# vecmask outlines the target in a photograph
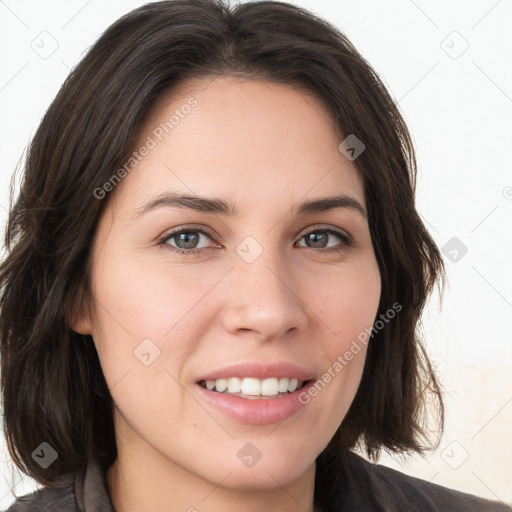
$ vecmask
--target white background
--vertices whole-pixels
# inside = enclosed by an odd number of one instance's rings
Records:
[[[418,456],[402,461],[385,454],[379,462],[442,485],[512,503],[512,442],[512,349],[510,329],[512,313],[512,0],[448,1],[419,0],[371,1],[310,0],[293,2],[311,9],[341,28],[383,79],[408,123],[416,146],[420,172],[416,205],[440,248],[452,238],[467,247],[467,253],[445,254],[449,285],[440,311],[437,296],[432,299],[423,321],[427,347],[444,386],[447,411],[446,431],[439,449],[424,459]],[[5,224],[10,176],[42,117],[68,73],[97,38],[116,18],[145,2],[120,0],[24,1],[0,0],[0,216]],[[14,500],[9,488],[14,487],[18,496],[36,488],[36,484],[14,469],[2,439],[2,476],[0,480],[0,508],[5,509]]]

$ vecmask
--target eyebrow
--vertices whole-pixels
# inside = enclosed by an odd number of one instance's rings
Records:
[[[134,218],[137,218],[153,210],[164,207],[172,207],[187,208],[201,213],[216,214],[226,216],[238,216],[240,213],[235,204],[219,198],[209,198],[175,192],[166,192],[157,196],[135,210]],[[297,215],[304,215],[310,213],[323,212],[338,208],[350,209],[357,212],[367,219],[367,213],[363,206],[355,199],[346,195],[337,195],[339,196],[324,197],[304,202],[293,208]]]

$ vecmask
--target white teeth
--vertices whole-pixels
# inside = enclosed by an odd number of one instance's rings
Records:
[[[226,379],[207,380],[205,384],[208,390],[214,390],[221,393],[224,392],[232,394],[240,394],[254,397],[261,396],[265,396],[269,397],[278,395],[279,393],[294,392],[302,386],[303,381],[293,378],[286,378],[288,377],[278,378],[274,377],[261,380],[256,378],[238,378],[235,377]]]
[[[261,392],[260,394],[264,396],[272,396],[277,395],[279,391],[278,388],[278,379],[276,378],[270,378],[263,380],[261,386]]]
[[[226,390],[228,386],[227,380],[225,379],[218,379],[216,380],[215,381],[215,387],[218,392],[222,392]]]
[[[291,379],[287,378],[281,378],[279,381],[278,388],[279,392],[287,392],[288,390],[289,380]]]
[[[229,393],[239,393],[241,390],[241,383],[242,383],[241,379],[237,378],[229,378],[227,382],[228,382],[228,388],[227,388]]]
[[[295,391],[297,389],[298,385],[298,380],[294,378],[291,378],[288,385],[288,391],[291,392]]]
[[[259,379],[253,378],[243,378],[241,386],[241,393],[248,395],[261,395],[261,384]]]

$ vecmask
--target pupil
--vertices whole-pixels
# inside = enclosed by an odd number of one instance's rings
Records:
[[[179,242],[185,242],[185,246],[183,246],[178,243],[179,248],[194,248],[195,245],[194,242],[197,243],[198,235],[197,233],[186,232],[184,233],[179,234],[178,239]],[[192,237],[192,241],[191,243],[191,239]]]
[[[309,240],[313,242],[314,244],[316,243],[323,238],[323,244],[321,241],[320,244],[314,247],[318,247],[322,248],[326,246],[327,240],[327,234],[325,233],[317,234],[312,232],[309,236]]]

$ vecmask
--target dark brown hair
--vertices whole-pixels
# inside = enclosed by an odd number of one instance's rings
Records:
[[[13,202],[13,187],[6,237],[7,254],[0,267],[0,296],[1,386],[7,447],[17,467],[43,485],[55,486],[60,476],[82,470],[93,457],[106,469],[116,458],[112,399],[104,378],[92,337],[71,331],[67,321],[80,304],[90,304],[90,250],[98,222],[107,201],[97,199],[94,194],[125,162],[134,148],[141,124],[154,104],[177,83],[192,78],[223,75],[240,76],[304,87],[326,104],[344,136],[355,134],[367,148],[354,162],[364,181],[369,227],[383,283],[377,317],[397,302],[403,309],[370,339],[361,383],[349,411],[324,453],[331,454],[361,445],[374,460],[382,448],[395,452],[422,451],[428,448],[426,417],[427,390],[434,397],[441,433],[444,419],[441,391],[418,334],[420,316],[432,288],[444,280],[444,268],[440,253],[417,213],[414,200],[416,167],[413,144],[401,115],[379,77],[342,33],[331,25],[299,7],[275,1],[244,3],[232,8],[218,0],[173,0],[147,4],[118,19],[101,37],[70,74],[45,115],[28,149],[20,193]],[[30,455],[44,440],[58,452],[58,458],[45,470]]]

